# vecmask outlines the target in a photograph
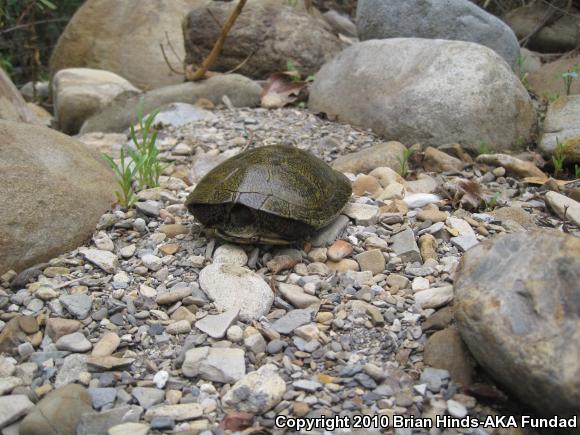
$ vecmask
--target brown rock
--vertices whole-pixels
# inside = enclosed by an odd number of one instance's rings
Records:
[[[520,178],[531,177],[537,177],[547,179],[547,176],[532,162],[522,160],[506,154],[483,154],[476,157],[476,162],[481,163],[504,167],[509,174]]]
[[[425,151],[423,163],[425,170],[433,172],[456,171],[460,171],[463,169],[464,165],[462,161],[433,147],[428,147]]]
[[[471,362],[469,353],[456,327],[452,326],[446,329],[436,332],[429,337],[425,346],[424,357],[424,363],[435,368],[448,370],[453,381],[466,387],[472,383],[473,375],[473,367]]]
[[[434,223],[439,222],[445,222],[448,217],[449,217],[448,213],[441,211],[438,208],[434,207],[432,208],[428,208],[421,210],[417,213],[416,218],[420,221],[430,221]]]
[[[51,318],[47,320],[46,332],[51,339],[55,342],[62,336],[71,334],[78,331],[82,325],[80,321],[71,319],[55,318]]]
[[[20,330],[21,329],[24,333],[29,334],[33,334],[39,331],[39,325],[34,317],[30,316],[23,315],[18,318]]]
[[[27,337],[25,332],[21,330],[20,325],[20,319],[21,315],[13,318],[6,324],[4,328],[0,334],[0,353],[6,353],[10,354],[14,352],[19,345],[27,340]]]
[[[386,187],[390,184],[394,182],[404,185],[406,184],[406,180],[397,172],[393,169],[389,167],[377,167],[370,172],[369,175],[372,176],[378,180],[382,187]]]
[[[410,210],[405,202],[401,200],[396,199],[391,201],[385,201],[385,205],[381,206],[380,209],[381,213],[399,213],[404,215]]]
[[[543,230],[497,236],[482,242],[465,253],[457,270],[455,280],[455,317],[462,337],[477,361],[496,382],[524,402],[535,408],[540,414],[578,415],[580,398],[580,341],[577,334],[580,329],[580,316],[577,303],[580,292],[580,239],[556,230]]]
[[[423,234],[419,239],[419,243],[420,253],[422,258],[424,262],[429,259],[437,260],[438,257],[437,252],[437,241],[433,235],[429,234]]]
[[[108,331],[104,333],[94,347],[91,354],[94,357],[105,357],[109,356],[115,352],[118,347],[120,343],[120,339],[116,333]]]
[[[171,243],[173,244],[166,244],[160,247],[159,248],[159,249],[163,254],[168,255],[172,255],[176,253],[179,249],[180,245],[176,243]]]
[[[310,15],[285,6],[281,6],[279,1],[250,0],[245,6],[228,35],[228,41],[236,41],[236,44],[226,43],[216,61],[212,65],[212,70],[224,72],[237,68],[237,72],[245,76],[256,79],[263,79],[273,72],[286,70],[288,61],[292,62],[303,75],[315,74],[323,64],[344,48],[345,44],[321,21]],[[190,7],[183,23],[183,33],[185,42],[186,64],[200,64],[208,55],[219,35],[222,26],[216,26],[213,17],[224,24],[232,10],[231,3],[212,2],[209,6]]]
[[[580,65],[580,55],[574,56],[558,60],[544,65],[538,70],[528,75],[528,79],[531,89],[535,94],[547,99],[552,99],[558,95],[564,95],[563,82],[561,76],[563,72],[570,70],[576,65]],[[576,79],[571,86],[571,94],[580,94],[580,80]]]
[[[23,420],[20,425],[19,430],[19,435],[75,435],[83,413],[92,412],[91,400],[85,388],[77,384],[69,384],[55,390],[46,395],[36,406]]]
[[[166,225],[162,225],[159,229],[159,231],[167,235],[167,237],[172,238],[178,235],[183,234],[188,234],[190,231],[187,227],[181,224],[168,224]]]
[[[451,324],[453,320],[454,316],[453,306],[447,306],[438,310],[425,320],[421,325],[423,330],[427,331],[434,330],[440,330],[445,328]]]
[[[336,272],[357,271],[359,270],[359,266],[358,262],[352,259],[343,259],[337,262],[331,261],[327,261],[326,264],[330,271]]]
[[[0,120],[5,120],[29,123],[41,125],[42,121],[30,110],[22,96],[7,74],[0,67]]]
[[[173,0],[169,2],[158,0],[143,2],[139,0],[129,0],[121,2],[114,0],[90,0],[83,3],[74,15],[61,35],[51,57],[50,64],[50,77],[62,69],[76,67],[97,68],[113,72],[123,77],[141,89],[147,90],[183,82],[183,76],[171,71],[165,61],[159,45],[163,44],[167,50],[169,42],[179,59],[185,58],[181,24],[185,13],[192,8],[208,4],[207,0]],[[139,17],[134,16],[137,10]]]
[[[0,135],[3,139],[0,166],[2,181],[0,185],[0,204],[17,204],[17,207],[0,207],[0,275],[11,269],[18,271],[51,258],[78,246],[90,238],[102,214],[109,209],[114,200],[114,193],[117,187],[114,175],[101,157],[89,150],[81,143],[56,131],[43,127],[5,121],[0,121]],[[26,178],[21,174],[35,174]]]
[[[327,255],[328,259],[332,261],[339,261],[346,257],[350,256],[353,252],[353,248],[351,244],[343,240],[337,240],[328,248]]]
[[[352,184],[352,190],[355,195],[360,196],[364,196],[366,193],[373,197],[377,197],[381,193],[382,189],[381,185],[375,177],[368,175],[361,174],[356,178]]]
[[[400,167],[399,159],[403,159],[403,153],[406,147],[399,142],[392,141],[372,146],[365,149],[338,157],[332,164],[333,168],[341,172],[348,172],[356,174],[361,173],[368,173],[379,167],[388,167],[397,171]]]

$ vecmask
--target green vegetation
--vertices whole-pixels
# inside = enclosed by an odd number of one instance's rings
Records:
[[[554,176],[557,177],[561,173],[562,173],[565,160],[565,147],[563,143],[561,143],[556,137],[556,147],[552,156],[552,160],[554,167]]]
[[[117,175],[119,190],[115,192],[117,200],[123,208],[129,208],[133,206],[137,199],[133,187],[133,179],[137,168],[132,161],[127,162],[125,151],[121,147],[120,156],[120,164],[116,163],[110,156],[103,154],[104,157]]]
[[[518,75],[521,82],[526,89],[529,90],[530,86],[528,79],[528,74],[527,72],[523,72],[523,67],[527,59],[525,56],[524,56],[519,55],[517,59]]]
[[[398,156],[397,159],[399,163],[400,167],[399,170],[399,174],[403,177],[407,174],[409,167],[409,160],[412,156],[414,154],[415,150],[408,148],[404,150],[403,155],[402,157]]]
[[[154,120],[158,113],[158,110],[150,113],[145,119],[143,115],[143,100],[141,99],[137,109],[140,136],[139,138],[133,125],[130,129],[130,136],[136,148],[135,150],[130,150],[129,153],[133,161],[137,168],[137,180],[139,190],[147,188],[157,187],[159,184],[159,177],[165,167],[158,161],[158,150],[156,144],[157,136],[158,132],[152,126]]]
[[[62,31],[83,0],[10,0],[0,0],[0,66],[10,75],[12,80],[18,85],[22,84],[28,81],[37,81],[46,76],[49,57]]]
[[[575,65],[574,67],[561,74],[561,77],[564,82],[564,87],[566,94],[566,95],[570,95],[571,89],[572,84],[577,77],[578,79],[578,72],[580,71],[580,67],[579,65]]]
[[[130,129],[130,135],[135,148],[127,151],[129,158],[122,147],[119,164],[111,156],[103,155],[117,176],[119,189],[115,194],[120,205],[124,208],[131,208],[136,201],[135,191],[159,186],[159,178],[165,166],[159,161],[156,143],[158,131],[153,128],[154,120],[158,113],[157,109],[144,118],[143,111],[143,102],[142,98],[137,108],[139,132],[132,125]]]
[[[558,92],[553,92],[547,91],[545,92],[541,95],[551,103],[555,101],[559,98],[560,98],[560,93]]]
[[[575,167],[575,179],[579,179],[580,177],[580,165],[576,164]]]
[[[490,199],[486,201],[486,211],[491,211],[495,209],[498,206],[498,202],[500,194],[499,192],[496,192]]]
[[[487,154],[491,153],[490,152],[490,149],[488,144],[487,143],[487,142],[482,140],[478,145],[477,151],[478,155]]]

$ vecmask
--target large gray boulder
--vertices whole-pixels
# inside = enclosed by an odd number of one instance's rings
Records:
[[[357,8],[357,27],[360,40],[379,39],[402,37],[410,37],[467,41],[487,46],[502,56],[514,68],[519,54],[519,43],[514,33],[504,22],[467,0],[359,0]]]
[[[252,78],[261,79],[268,77],[273,72],[286,70],[288,62],[292,62],[298,71],[304,75],[315,74],[322,65],[340,51],[346,44],[339,39],[324,20],[288,6],[280,5],[281,1],[263,0],[249,0],[228,35],[223,48],[211,69],[215,71],[224,72],[234,69],[239,73]],[[187,64],[200,64],[207,57],[220,33],[222,27],[216,25],[213,16],[221,23],[226,21],[233,7],[233,3],[215,2],[208,6],[195,8],[190,11],[183,23],[183,29]]]
[[[350,46],[322,68],[318,73],[311,89],[309,107],[313,112],[323,112],[341,121],[372,130],[389,140],[396,140],[406,144],[421,143],[429,147],[455,142],[474,149],[482,141],[488,142],[493,151],[503,151],[509,148],[522,148],[530,139],[537,118],[529,95],[505,61],[493,51],[481,45],[466,42],[412,38],[394,38],[392,39],[367,41]]]
[[[101,215],[108,210],[114,201],[114,193],[117,187],[113,173],[96,153],[91,152],[85,145],[63,134],[41,126],[5,121],[0,121],[0,205],[0,275],[11,269],[18,271],[47,260],[78,246],[90,238]]]
[[[195,82],[189,82],[160,88],[138,95],[124,93],[120,95],[107,106],[103,108],[101,112],[88,119],[80,130],[81,134],[92,132],[122,132],[137,122],[137,108],[142,100],[143,108],[143,113],[147,114],[168,104],[175,103],[184,103],[193,104],[201,98],[211,101],[214,105],[223,104],[223,99],[226,95],[234,107],[254,107],[259,105],[262,88],[259,84],[245,77],[235,74],[213,76],[206,80]]]
[[[52,82],[52,92],[54,105],[55,119],[60,131],[70,135],[77,134],[86,119],[97,113],[117,96],[126,92],[133,95],[141,92],[129,82],[118,75],[104,70],[84,68],[70,68],[58,71],[55,75]]]
[[[122,0],[86,0],[76,12],[59,38],[50,60],[50,76],[64,68],[84,67],[101,69],[113,72],[123,77],[140,89],[147,90],[182,82],[183,75],[172,71],[164,59],[160,44],[164,45],[167,56],[174,67],[179,71],[185,54],[181,29],[181,21],[190,9],[208,4],[211,0]]]
[[[462,337],[476,360],[502,387],[544,415],[572,416],[580,414],[580,239],[555,230],[505,234],[483,242],[466,252],[458,268],[455,283],[455,315]]]

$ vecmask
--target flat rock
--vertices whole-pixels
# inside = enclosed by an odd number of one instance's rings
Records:
[[[64,358],[63,364],[58,371],[55,382],[55,387],[58,388],[78,381],[81,374],[87,371],[87,356],[82,354],[72,354]]]
[[[23,384],[22,379],[12,376],[8,376],[4,377],[0,377],[0,397],[10,393],[15,388]]]
[[[168,417],[176,421],[183,421],[195,419],[201,417],[203,414],[203,409],[201,405],[196,403],[186,403],[188,404],[166,405],[157,406],[147,410],[145,414],[145,420],[150,421],[158,417]]]
[[[186,351],[185,358],[182,368],[184,376],[190,377],[194,377],[198,376],[206,380],[224,383],[231,383],[236,382],[244,376],[246,370],[243,350],[234,348],[217,348],[201,347]]]
[[[244,266],[247,264],[248,258],[247,254],[240,246],[231,244],[225,244],[218,247],[214,252],[213,259],[215,263],[225,263],[234,264],[240,266]]]
[[[92,305],[92,298],[86,294],[82,293],[80,294],[64,295],[59,298],[60,302],[69,313],[78,319],[82,320],[86,319],[89,315]]]
[[[361,272],[366,270],[370,271],[375,275],[383,272],[385,268],[386,264],[386,260],[382,253],[379,249],[374,249],[367,251],[365,251],[355,256],[356,260],[359,264]]]
[[[257,370],[245,376],[233,385],[231,389],[224,395],[222,401],[226,409],[229,409],[259,415],[268,411],[277,405],[281,400],[286,391],[286,384],[284,380],[278,373],[278,369],[275,365],[267,364]]]
[[[53,428],[58,428],[58,434],[67,435],[75,435],[77,427],[80,421],[82,414],[92,411],[91,400],[85,388],[77,384],[70,384],[57,389],[47,394],[23,420],[20,425],[20,434],[25,435],[50,434],[56,434]]]
[[[161,107],[155,118],[154,125],[161,125],[165,127],[179,127],[192,122],[215,118],[215,115],[210,111],[203,109],[192,104],[184,103],[170,103]]]
[[[195,323],[195,327],[213,338],[223,338],[225,335],[227,330],[237,318],[239,314],[239,308],[235,308],[218,315],[209,315],[200,320]]]
[[[117,391],[114,387],[102,388],[94,387],[96,388],[89,388],[88,391],[92,404],[93,408],[99,410],[105,406],[113,404],[117,395]]]
[[[11,395],[9,396],[4,396],[0,397],[0,429],[19,419],[30,411],[35,405],[30,401],[26,395]]]
[[[180,285],[182,286],[177,286],[169,290],[168,292],[160,293],[157,295],[156,300],[157,304],[161,305],[165,305],[174,303],[180,301],[185,298],[192,295],[192,288],[187,285]]]
[[[380,208],[374,205],[357,203],[348,203],[343,210],[343,214],[354,220],[357,225],[362,225],[364,226],[373,225],[377,223],[380,213]]]
[[[164,390],[155,388],[141,387],[135,387],[131,393],[135,398],[141,407],[147,410],[153,406],[163,402],[165,398],[165,394]]]
[[[118,347],[121,341],[118,335],[114,332],[108,331],[103,334],[92,350],[91,355],[95,357],[103,357],[111,355]]]
[[[135,360],[132,358],[121,358],[110,356],[104,356],[100,357],[96,356],[92,356],[86,359],[86,363],[88,368],[95,372],[104,371],[108,371],[114,369],[122,369],[130,367]]]
[[[459,332],[455,326],[452,326],[443,330],[433,333],[428,339],[425,345],[424,356],[424,363],[435,368],[447,370],[454,382],[460,385],[467,386],[472,383],[474,369],[467,349],[461,338]]]
[[[507,154],[481,154],[476,158],[476,162],[503,167],[506,169],[507,173],[521,178],[530,177],[537,177],[541,179],[547,179],[547,176],[532,162],[522,160]]]
[[[115,273],[118,266],[118,257],[113,253],[109,251],[97,249],[85,249],[80,252],[90,262],[97,266],[103,270],[108,273]]]
[[[226,311],[236,308],[240,309],[239,318],[243,321],[255,320],[267,314],[274,300],[273,292],[267,283],[258,275],[250,270],[240,266],[232,264],[215,263],[205,267],[199,274],[199,282],[202,289],[215,304],[219,310]]]
[[[297,327],[304,325],[312,321],[313,313],[312,309],[296,309],[290,311],[272,324],[272,328],[276,331],[282,334],[289,334],[293,332]]]
[[[502,235],[483,242],[466,253],[462,259],[455,278],[455,315],[461,335],[478,363],[504,388],[542,414],[577,415],[580,399],[580,345],[577,336],[580,324],[577,305],[580,277],[580,239],[554,230],[546,230]]]
[[[578,226],[580,226],[580,203],[571,198],[565,196],[556,192],[550,191],[545,194],[545,200],[548,206],[562,219],[566,218]]]
[[[77,429],[77,433],[85,435],[93,434],[98,435],[107,435],[107,431],[112,427],[116,426],[122,423],[133,422],[138,422],[143,411],[141,407],[134,405],[126,405],[114,408],[110,410],[98,412],[86,412],[82,414],[80,423]]]
[[[410,229],[405,229],[405,230],[396,234],[391,237],[392,247],[395,254],[405,262],[414,262],[422,260],[419,248],[416,242],[414,232]]]
[[[143,423],[130,422],[119,424],[108,429],[107,435],[124,435],[128,434],[135,435],[148,435],[150,430],[150,425]]]

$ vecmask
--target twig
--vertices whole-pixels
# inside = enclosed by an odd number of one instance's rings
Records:
[[[203,78],[211,65],[214,63],[222,49],[228,33],[234,24],[237,18],[240,14],[247,0],[240,0],[236,7],[228,19],[223,28],[219,37],[207,58],[205,59],[200,68],[189,77],[186,76],[186,79],[192,81],[197,81]]]
[[[221,24],[220,22],[212,11],[208,8],[206,10],[218,27],[219,28],[221,29],[223,26],[222,22]]]
[[[257,52],[258,48],[255,48],[250,55],[245,58],[242,62],[232,69],[226,72],[225,74],[229,74],[233,73],[243,67],[256,52]]]
[[[10,32],[23,28],[27,28],[31,25],[35,25],[56,22],[60,22],[67,21],[70,19],[68,18],[56,18],[54,19],[49,19],[36,21],[32,23],[30,23],[20,24],[0,31],[0,34],[10,33]]]
[[[164,60],[166,64],[173,73],[181,75],[185,75],[185,71],[178,71],[170,64],[169,60],[166,55],[164,47],[162,43],[159,43],[160,47]]]
[[[552,20],[557,11],[555,8],[549,7],[544,16],[542,20],[530,33],[519,41],[519,44],[523,47]]]
[[[165,35],[167,42],[168,45],[174,55],[176,59],[178,59],[181,64],[183,65],[184,63],[184,61],[179,55],[176,51],[175,48],[170,39],[167,31],[166,30]]]

